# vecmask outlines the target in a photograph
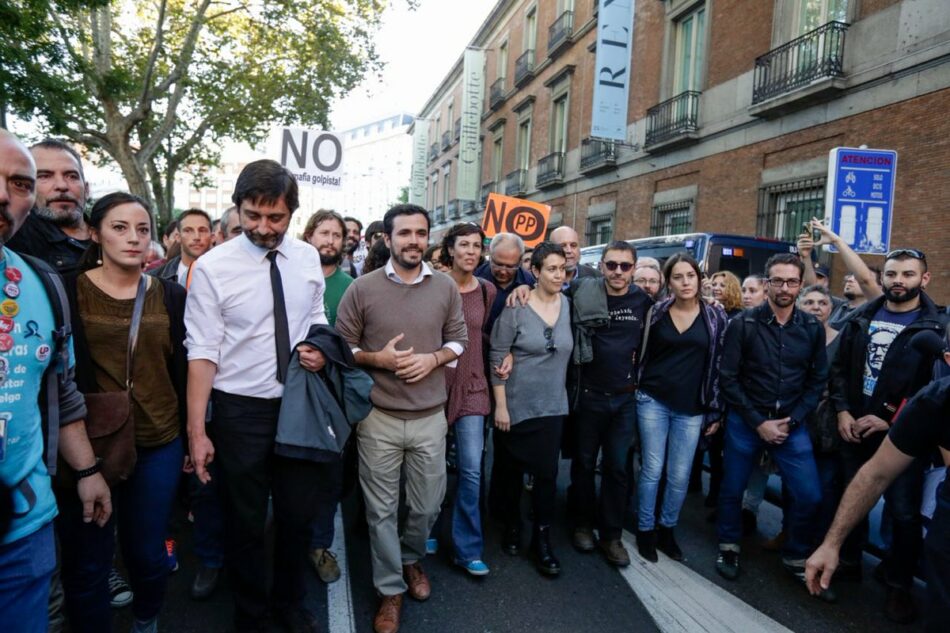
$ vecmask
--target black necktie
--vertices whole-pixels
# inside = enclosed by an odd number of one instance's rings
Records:
[[[271,251],[266,255],[270,262],[270,274],[273,297],[275,330],[275,338],[277,361],[277,380],[281,383],[285,382],[288,367],[290,362],[291,348],[287,315],[281,276],[276,260],[278,251]]]

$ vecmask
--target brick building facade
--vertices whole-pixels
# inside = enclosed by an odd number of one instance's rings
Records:
[[[939,302],[950,303],[950,213],[942,195],[950,186],[950,12],[946,0],[636,0],[626,142],[613,144],[590,137],[597,25],[597,0],[500,0],[468,46],[486,49],[486,91],[482,123],[481,195],[494,191],[549,203],[553,209],[550,227],[572,225],[586,244],[668,233],[714,231],[792,240],[804,219],[822,215],[828,151],[837,146],[895,149],[899,155],[891,245],[917,247],[927,252],[933,274],[930,291]],[[462,86],[461,57],[418,115],[431,122],[427,196],[437,234],[456,221],[480,219],[484,204],[456,200],[455,191]],[[839,279],[842,269],[829,253],[824,254]]]

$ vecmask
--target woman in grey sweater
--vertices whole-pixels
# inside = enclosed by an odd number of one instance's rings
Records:
[[[493,373],[492,380],[495,402],[495,432],[500,434],[494,464],[495,474],[503,497],[500,502],[506,526],[503,547],[508,554],[518,555],[521,545],[521,527],[520,498],[524,472],[534,475],[532,494],[534,525],[532,547],[538,570],[547,575],[557,575],[561,570],[550,544],[550,529],[554,513],[558,457],[564,416],[568,413],[566,373],[573,346],[568,299],[561,294],[565,263],[564,251],[553,243],[543,242],[532,253],[532,271],[539,282],[531,292],[527,305],[506,307],[495,323],[492,334],[490,360],[500,375]],[[501,370],[510,354],[510,372]]]

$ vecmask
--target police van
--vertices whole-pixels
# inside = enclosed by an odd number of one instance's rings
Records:
[[[733,272],[741,279],[752,273],[763,273],[765,264],[769,257],[777,253],[797,253],[797,248],[793,243],[764,238],[715,233],[690,233],[684,234],[640,238],[627,241],[637,249],[637,257],[653,257],[660,261],[661,267],[673,253],[685,251],[698,261],[702,270],[708,274],[725,270]],[[605,244],[582,248],[580,262],[596,266],[600,260]]]

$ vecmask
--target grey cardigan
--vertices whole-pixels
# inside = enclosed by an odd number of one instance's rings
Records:
[[[570,321],[570,303],[568,298],[562,295],[560,313],[551,333],[550,341],[544,334],[548,326],[534,310],[528,306],[506,307],[496,321],[491,336],[490,362],[493,367],[498,365],[510,351],[513,356],[513,368],[507,380],[502,380],[491,371],[492,385],[505,385],[507,406],[512,425],[525,420],[549,416],[568,415],[568,399],[566,387],[566,375],[573,348],[573,339]]]

